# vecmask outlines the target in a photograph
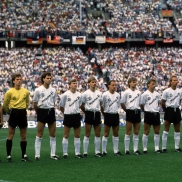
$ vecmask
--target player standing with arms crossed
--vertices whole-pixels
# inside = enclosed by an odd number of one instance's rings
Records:
[[[177,152],[182,152],[182,151],[179,146],[180,142],[180,131],[181,113],[179,107],[180,106],[180,102],[182,99],[182,94],[181,90],[177,88],[178,82],[178,80],[176,76],[172,76],[170,79],[170,81],[169,88],[168,88],[163,92],[162,97],[162,106],[165,113],[164,116],[164,129],[162,137],[162,150],[164,153],[167,152],[167,147],[166,149],[167,143],[167,138],[171,123],[173,123],[174,128],[174,132],[175,150]]]
[[[119,117],[118,110],[120,106],[120,94],[116,92],[116,83],[113,79],[108,82],[108,86],[109,90],[105,92],[102,96],[102,103],[101,110],[104,116],[104,135],[102,138],[102,153],[105,157],[107,154],[107,150],[106,150],[108,138],[110,131],[110,130],[112,126],[113,134],[112,138],[113,142],[113,145],[114,155],[119,156],[123,155],[119,151],[118,147],[119,143],[118,131],[119,133]]]
[[[20,131],[20,135],[21,139],[20,144],[22,155],[22,161],[29,161],[29,160],[26,154],[27,140],[26,141],[27,127],[27,114],[26,109],[28,108],[29,104],[29,93],[27,89],[21,87],[22,79],[21,74],[17,73],[12,75],[12,82],[13,88],[10,89],[5,93],[3,106],[4,110],[8,115],[9,113],[8,128],[8,137],[6,141],[6,142],[7,162],[12,162],[11,154],[12,146],[12,141],[15,133],[15,129],[18,125]]]
[[[134,77],[132,77],[128,79],[128,83],[129,89],[125,90],[122,95],[121,102],[122,109],[126,112],[126,132],[124,140],[125,144],[125,154],[128,155],[130,154],[129,149],[130,140],[130,136],[132,131],[132,125],[134,129],[133,139],[133,143],[134,153],[136,155],[141,155],[141,154],[138,149],[139,135],[140,126],[141,118],[140,108],[139,103],[140,105],[140,99],[141,95],[140,91],[136,89],[137,83],[137,79]]]
[[[75,79],[73,79],[69,81],[69,85],[70,89],[63,94],[61,95],[60,102],[60,109],[64,115],[64,120],[63,125],[64,123],[64,134],[62,142],[63,151],[63,155],[64,159],[67,159],[68,155],[68,139],[70,132],[70,130],[73,126],[74,132],[74,139],[75,153],[75,157],[78,158],[83,158],[83,157],[80,153],[80,148],[81,144],[80,139],[81,126],[80,117],[80,107],[82,103],[81,93],[80,93],[76,91],[77,87],[77,80]]]
[[[102,157],[102,155],[100,152],[100,147],[101,139],[100,141],[101,123],[101,111],[100,113],[101,107],[101,103],[102,99],[101,92],[96,90],[96,85],[97,81],[95,77],[90,77],[88,80],[89,89],[82,94],[82,103],[83,101],[81,108],[82,110],[85,114],[85,134],[83,142],[84,155],[82,156],[86,157],[88,156],[88,152],[89,138],[91,133],[92,125],[93,125],[95,133],[95,138],[94,142],[95,146],[95,157]]]
[[[52,80],[51,74],[50,72],[46,72],[41,75],[41,81],[43,85],[37,88],[34,93],[33,100],[34,104],[34,108],[37,114],[37,123],[38,121],[37,129],[37,133],[35,141],[35,160],[39,161],[40,160],[40,156],[41,142],[45,126],[46,122],[48,125],[49,132],[50,138],[50,147],[51,149],[50,158],[54,160],[59,160],[59,156],[56,155],[56,138],[55,134],[56,130],[56,123],[55,110],[54,108],[57,96],[56,91],[50,84],[51,84],[51,78]]]
[[[147,83],[148,90],[144,92],[141,96],[141,107],[144,112],[144,133],[142,138],[143,146],[143,153],[146,154],[147,154],[147,149],[148,137],[150,130],[151,125],[153,125],[154,133],[154,138],[155,152],[158,153],[162,153],[162,151],[160,149],[159,151],[160,133],[160,115],[158,106],[160,101],[160,95],[159,93],[155,91],[156,84],[156,80],[154,79],[149,79]]]

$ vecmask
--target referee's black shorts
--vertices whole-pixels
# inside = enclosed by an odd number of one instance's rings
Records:
[[[155,112],[155,113],[145,111],[144,114],[144,123],[151,125],[160,125],[160,116],[159,112]]]
[[[85,118],[84,122],[88,124],[96,126],[100,124],[101,124],[101,113],[100,112],[86,111],[85,112]]]
[[[37,114],[37,121],[41,122],[42,123],[46,123],[50,124],[55,122],[56,121],[55,110],[54,108],[47,109],[39,108],[38,107]]]
[[[175,108],[177,109],[171,107],[167,107],[165,111],[164,118],[164,120],[169,121],[171,123],[177,123],[181,122],[181,113],[179,108]]]
[[[20,128],[27,128],[28,124],[27,123],[27,113],[26,109],[17,109],[13,108],[10,110],[10,114],[9,118],[8,123],[10,127],[15,128],[18,126]]]
[[[135,123],[140,123],[141,121],[141,113],[139,109],[133,110],[131,110],[127,109],[126,112],[126,121],[130,122],[134,124]]]
[[[81,125],[80,117],[80,113],[76,113],[78,114],[64,114],[63,126],[64,125],[68,127],[71,128],[73,127],[74,128],[79,128]]]
[[[119,114],[117,113],[112,114],[110,113],[104,113],[104,124],[111,127],[112,126],[119,126]]]

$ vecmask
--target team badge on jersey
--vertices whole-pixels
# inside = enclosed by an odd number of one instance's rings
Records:
[[[41,93],[41,94],[42,99],[45,95],[44,93]]]
[[[71,98],[68,98],[67,101],[71,101]]]
[[[89,95],[87,98],[87,101],[92,100],[92,99]]]
[[[12,99],[12,100],[16,100],[16,99],[15,95]]]
[[[129,95],[129,98],[132,98],[132,95]]]
[[[150,100],[151,98],[152,97],[147,97],[147,100]]]

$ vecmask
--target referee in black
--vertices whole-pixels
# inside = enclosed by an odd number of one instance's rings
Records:
[[[21,87],[22,78],[20,73],[17,73],[12,75],[12,82],[13,88],[10,89],[5,93],[3,106],[4,110],[9,116],[8,125],[9,123],[8,132],[8,137],[6,143],[7,158],[7,162],[12,162],[11,153],[12,146],[12,142],[15,132],[15,128],[18,126],[20,130],[20,134],[21,140],[20,144],[22,153],[22,161],[29,161],[29,160],[26,154],[26,149],[27,143],[26,139],[27,129],[27,114],[26,109],[28,108],[29,104],[29,93],[27,89]]]

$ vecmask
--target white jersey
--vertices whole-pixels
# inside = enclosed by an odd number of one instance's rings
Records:
[[[102,97],[101,92],[96,90],[93,93],[90,89],[86,91],[82,94],[82,102],[85,103],[85,110],[88,111],[100,111],[100,102],[102,101]]]
[[[33,102],[36,102],[39,109],[40,108],[48,109],[50,108],[54,108],[54,105],[56,101],[57,96],[56,91],[53,87],[49,86],[50,87],[46,89],[43,85],[35,89],[35,91],[33,97]]]
[[[103,93],[102,98],[102,105],[104,109],[104,113],[118,113],[118,109],[120,108],[120,94],[116,92],[115,91],[112,95],[109,91],[107,91]]]
[[[140,104],[144,105],[144,111],[151,112],[159,112],[158,106],[160,101],[161,100],[160,95],[158,92],[154,91],[153,93],[148,90],[146,91],[141,95],[141,99]]]
[[[77,91],[74,93],[73,93],[69,90],[67,91],[63,94],[61,95],[60,100],[60,106],[63,107],[64,107],[64,114],[76,114],[80,113],[80,107],[82,103],[82,100],[81,93],[77,92]]]
[[[127,110],[128,109],[132,110],[139,109],[140,109],[140,105],[139,107],[140,102],[141,94],[139,90],[136,90],[132,91],[131,89],[128,89],[124,91],[121,96],[121,103],[125,104]]]
[[[172,107],[176,108],[180,106],[180,101],[182,98],[182,94],[181,90],[177,88],[174,90],[170,87],[171,88],[168,88],[164,91],[162,95],[162,99],[166,101],[165,105],[167,106],[165,107]]]

